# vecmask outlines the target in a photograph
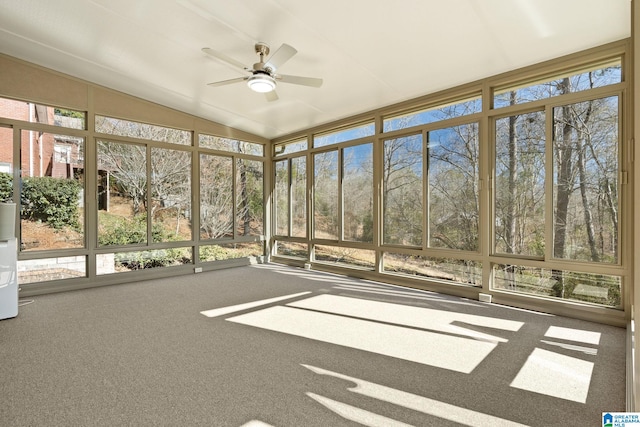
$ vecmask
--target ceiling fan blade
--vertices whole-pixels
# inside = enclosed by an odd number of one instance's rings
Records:
[[[239,78],[235,78],[216,82],[209,83],[206,85],[213,87],[223,86],[226,85],[238,82],[246,81],[249,77],[237,77]]]
[[[270,68],[274,72],[281,66],[290,59],[297,53],[297,50],[291,46],[287,44],[282,44],[280,48],[269,58],[265,64],[265,68]]]
[[[313,87],[319,87],[323,85],[323,80],[319,78],[305,77],[300,76],[282,75],[277,75],[276,79],[281,81],[287,83]]]
[[[245,67],[245,65],[234,59],[229,57],[222,53],[206,47],[202,49],[203,52],[212,57],[227,63],[228,64],[240,69],[244,71],[251,71],[249,68]]]
[[[272,102],[278,100],[279,98],[275,90],[271,90],[273,91],[267,92],[265,94],[266,99],[268,102]]]

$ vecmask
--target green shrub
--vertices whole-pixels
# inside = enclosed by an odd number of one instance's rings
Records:
[[[66,226],[76,229],[80,228],[79,217],[79,195],[82,188],[81,184],[76,180],[47,177],[29,177],[22,180],[21,208],[21,217],[31,220],[44,222],[56,229],[61,229]]]
[[[107,214],[100,212],[100,230],[98,236],[98,242],[100,246],[120,245],[124,245],[142,243],[146,243],[146,215],[139,215],[131,219]]]
[[[188,251],[184,248],[173,248],[169,249],[163,249],[144,251],[117,253],[114,260],[120,265],[130,270],[138,270],[187,264],[191,263],[191,258]]]
[[[98,240],[101,246],[138,244],[146,242],[147,232],[147,215],[143,214],[137,215],[132,218],[128,218],[101,213],[101,225]],[[171,240],[169,235],[160,224],[154,223],[152,227],[152,237],[154,242],[162,242]]]
[[[229,255],[226,249],[218,245],[207,245],[205,246],[200,246],[199,253],[199,257],[200,261],[205,261],[224,260],[229,259]]]
[[[154,250],[152,251],[130,252],[116,254],[115,258],[116,262],[130,270],[136,270],[145,269],[168,266],[173,264],[175,262],[168,255],[166,250]]]

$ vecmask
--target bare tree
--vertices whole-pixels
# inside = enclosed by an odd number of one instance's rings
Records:
[[[232,179],[233,175],[232,158],[219,156],[201,154],[200,159],[200,215],[201,237],[211,239],[233,236],[233,198]]]
[[[384,242],[408,245],[422,245],[423,191],[422,177],[423,171],[423,145],[422,138],[420,134],[411,136],[391,139],[384,141],[383,152],[383,214],[384,222],[383,226]]]
[[[118,143],[105,141],[98,141],[98,169],[107,171],[110,174],[112,181],[111,185],[119,192],[132,200],[134,216],[147,211],[147,184],[146,161],[146,147],[142,145]],[[106,191],[111,191],[111,188],[107,188]]]

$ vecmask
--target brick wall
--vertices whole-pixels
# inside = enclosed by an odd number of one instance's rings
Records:
[[[54,135],[35,131],[23,130],[21,137],[21,145],[22,155],[21,164],[22,176],[46,176],[51,170],[51,165],[54,147]],[[36,106],[30,107],[30,103],[0,98],[0,116],[18,120],[54,124],[54,111],[53,107]],[[13,156],[12,138],[10,133],[2,134],[2,140],[0,140],[0,163],[11,163]],[[33,159],[30,158],[30,149]]]

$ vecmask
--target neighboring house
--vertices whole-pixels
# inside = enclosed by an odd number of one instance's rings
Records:
[[[26,129],[26,125],[21,134],[21,176],[26,177],[48,176],[60,178],[71,178],[83,172],[83,142],[82,138],[42,132],[37,130]],[[0,98],[0,116],[33,123],[40,123],[56,125],[63,127],[76,127],[72,121],[77,119],[56,115],[53,107]],[[0,172],[11,172],[13,161],[13,149],[12,144],[0,143]]]

